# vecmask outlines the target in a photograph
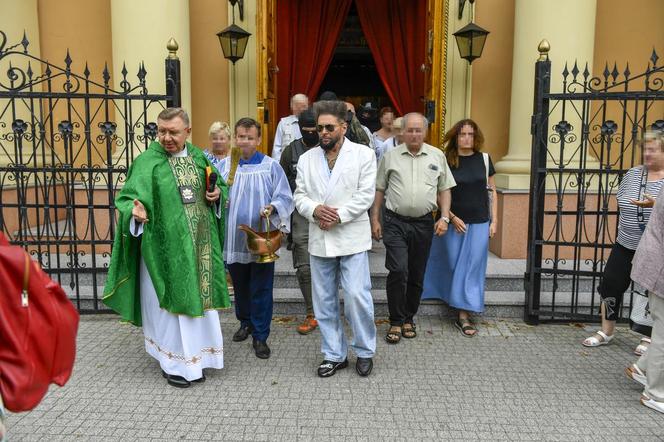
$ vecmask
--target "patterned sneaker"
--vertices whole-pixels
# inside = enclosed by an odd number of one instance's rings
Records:
[[[348,366],[348,361],[347,359],[341,362],[336,362],[327,360],[323,360],[321,364],[320,364],[318,368],[317,373],[319,377],[329,377],[334,375],[337,370],[345,368]]]

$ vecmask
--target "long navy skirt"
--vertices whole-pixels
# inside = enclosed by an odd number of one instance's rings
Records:
[[[477,224],[467,224],[467,233],[460,234],[450,225],[446,234],[441,237],[434,236],[426,269],[422,299],[440,299],[453,308],[479,313],[484,312],[484,288],[488,256],[489,228],[489,222]]]

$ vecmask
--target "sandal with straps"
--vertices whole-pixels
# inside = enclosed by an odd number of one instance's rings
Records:
[[[417,335],[416,329],[416,325],[412,323],[405,323],[402,328],[402,335],[404,338],[411,339],[416,337]]]
[[[609,344],[614,337],[614,335],[606,335],[603,331],[599,330],[594,333],[596,334],[587,338],[581,343],[586,347],[596,347]],[[602,338],[601,340],[594,336],[597,335]]]
[[[399,326],[391,326],[388,331],[385,337],[385,339],[388,343],[392,344],[396,344],[400,342],[402,333],[402,328]]]
[[[456,320],[455,323],[456,328],[458,328],[461,332],[464,337],[472,338],[473,337],[477,334],[477,330],[467,318],[466,320],[462,321]]]

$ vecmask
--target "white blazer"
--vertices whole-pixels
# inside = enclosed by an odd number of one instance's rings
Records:
[[[294,200],[298,212],[309,220],[309,254],[320,257],[333,257],[350,255],[371,249],[372,245],[370,221],[367,212],[375,199],[376,165],[375,153],[366,146],[352,142],[345,138],[333,170],[330,175],[322,147],[311,148],[299,158],[297,168],[296,189],[294,193]],[[313,216],[314,209],[321,204],[337,208],[341,223],[327,231],[321,230]]]

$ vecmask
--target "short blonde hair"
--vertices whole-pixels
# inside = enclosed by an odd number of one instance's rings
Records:
[[[208,132],[209,137],[211,137],[216,134],[223,132],[226,133],[227,137],[230,139],[232,135],[231,134],[230,126],[227,124],[229,123],[216,121],[211,124],[211,125]]]
[[[398,117],[394,119],[393,124],[393,128],[401,130],[403,130],[404,126],[405,126],[403,123],[403,117]]]

